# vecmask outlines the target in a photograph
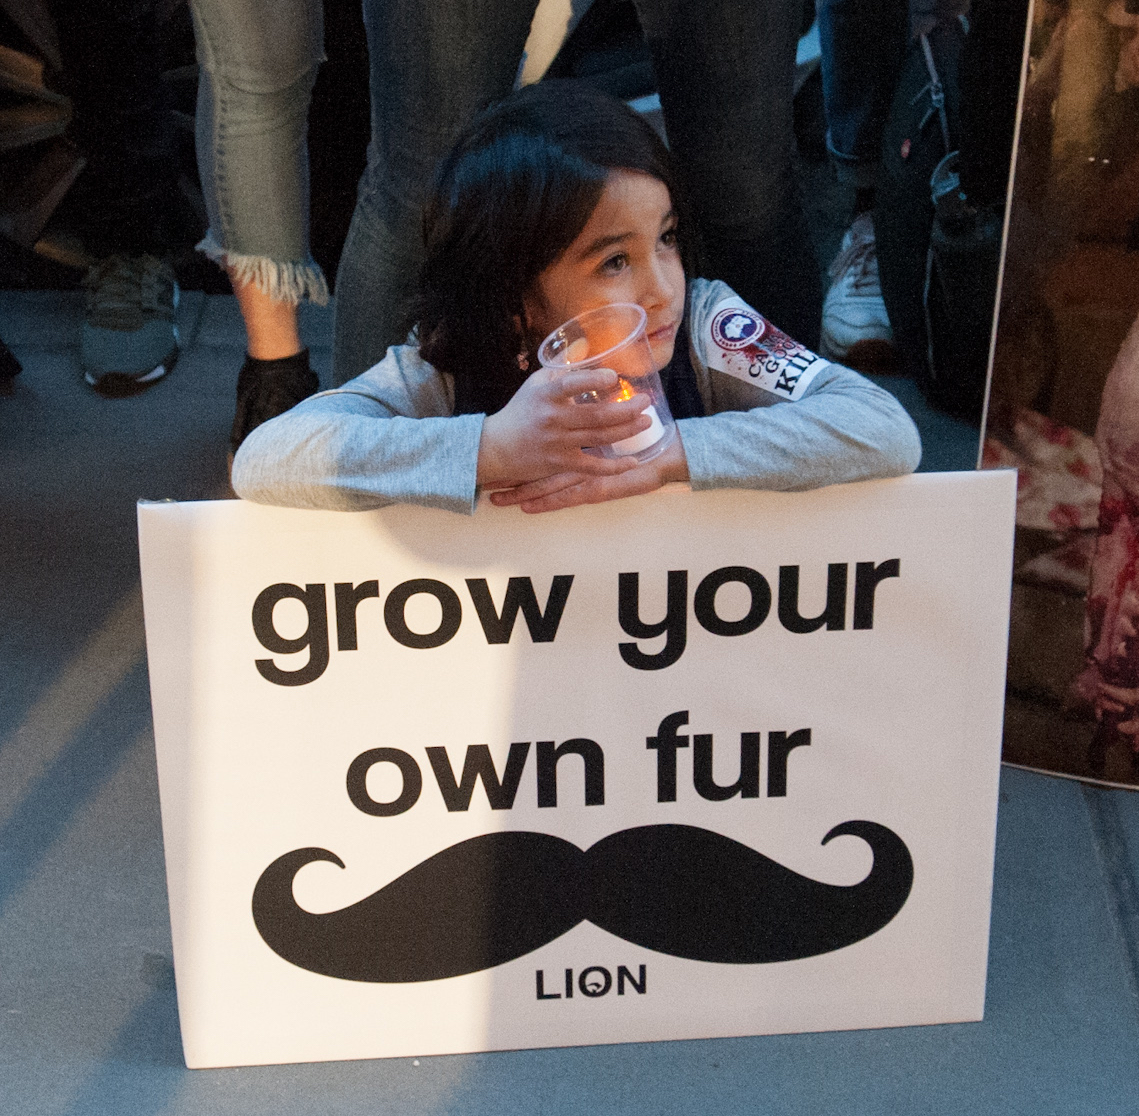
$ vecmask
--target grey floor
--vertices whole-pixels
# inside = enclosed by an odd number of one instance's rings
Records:
[[[986,1020],[978,1024],[896,1030],[522,1052],[471,1056],[190,1072],[180,1060],[136,560],[134,504],[139,497],[207,498],[225,495],[225,441],[244,336],[233,299],[188,295],[182,306],[185,353],[173,375],[136,399],[99,399],[81,381],[77,360],[81,302],[75,294],[0,292],[0,332],[26,366],[9,396],[0,396],[0,1112],[31,1116],[434,1114],[727,1114],[1139,1113],[1139,796],[1005,769],[1002,784]],[[924,430],[927,467],[969,467],[977,445],[968,429],[924,410],[910,385],[894,383]],[[329,314],[315,311],[304,322],[316,366],[328,376]]]

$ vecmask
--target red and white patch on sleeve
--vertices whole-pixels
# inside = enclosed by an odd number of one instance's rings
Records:
[[[830,363],[789,337],[736,296],[722,301],[714,308],[709,327],[711,344],[708,348],[707,360],[708,366],[760,387],[791,402],[799,399],[817,373]]]

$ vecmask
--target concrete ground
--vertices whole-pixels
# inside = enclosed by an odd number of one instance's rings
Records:
[[[182,1064],[174,990],[138,582],[134,504],[139,497],[212,498],[226,494],[225,447],[244,335],[233,299],[189,294],[181,308],[185,350],[175,372],[140,397],[103,400],[82,383],[78,363],[80,294],[0,292],[0,332],[26,367],[0,406],[0,1111],[24,1116],[294,1116],[389,1113],[552,1116],[559,1114],[959,1114],[1135,1114],[1139,1108],[1139,796],[1005,769],[1002,782],[986,1019],[976,1024],[890,1030],[190,1072]],[[970,468],[976,453],[976,433],[924,408],[912,384],[884,381],[913,409],[926,441],[926,467]],[[306,310],[305,328],[318,370],[327,380],[330,352],[329,312]]]

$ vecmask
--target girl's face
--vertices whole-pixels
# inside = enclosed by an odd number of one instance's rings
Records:
[[[609,174],[602,196],[581,233],[554,264],[541,273],[525,303],[529,326],[540,339],[571,318],[587,310],[616,302],[638,303],[647,313],[646,331],[657,371],[669,363],[685,305],[685,279],[676,237],[676,218],[667,186],[653,176],[636,171],[614,170]]]

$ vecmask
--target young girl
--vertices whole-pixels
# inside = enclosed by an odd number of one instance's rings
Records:
[[[893,397],[850,370],[822,361],[776,330],[722,282],[685,278],[690,252],[666,149],[650,126],[622,103],[572,82],[547,82],[526,88],[488,110],[467,129],[440,168],[424,220],[426,252],[409,343],[390,348],[382,362],[337,390],[316,395],[250,433],[234,460],[233,488],[247,500],[301,507],[359,510],[401,501],[471,513],[482,489],[493,503],[538,512],[648,492],[669,481],[688,481],[693,488],[742,487],[790,490],[911,472],[919,462],[920,443],[912,421]],[[663,454],[646,463],[589,454],[584,449],[619,442],[650,427],[646,396],[582,406],[573,399],[584,392],[607,393],[617,382],[613,372],[556,373],[539,368],[534,354],[545,335],[580,312],[613,302],[637,302],[647,313],[647,335],[680,434]]]

